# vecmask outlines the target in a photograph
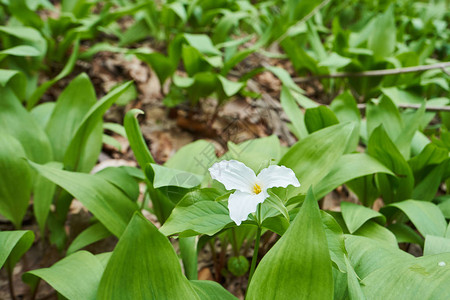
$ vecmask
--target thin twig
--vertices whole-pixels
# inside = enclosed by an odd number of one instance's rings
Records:
[[[450,112],[450,106],[426,106],[425,109],[426,111],[433,112],[438,112],[442,111],[446,112]],[[398,108],[409,109],[407,108],[413,109],[417,109],[421,108],[421,105],[417,104],[397,104]],[[366,110],[367,106],[368,105],[364,103],[362,104],[357,104],[358,109],[363,111]]]
[[[307,21],[316,14],[316,13],[330,2],[330,0],[324,0],[318,5],[308,14],[300,20],[293,25],[288,28],[285,33],[280,36],[274,43],[278,43],[285,39],[289,34],[290,29],[293,27],[298,26],[298,25]]]
[[[450,62],[441,63],[429,65],[423,65],[411,67],[392,69],[375,70],[359,72],[345,72],[330,74],[319,75],[306,77],[301,77],[293,78],[294,82],[298,83],[305,82],[317,79],[332,78],[362,77],[371,77],[391,75],[395,75],[414,72],[422,72],[427,70],[436,69],[442,69],[447,75],[448,73],[444,68],[450,68]]]

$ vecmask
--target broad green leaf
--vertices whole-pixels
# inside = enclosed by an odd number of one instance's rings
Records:
[[[384,202],[388,204],[396,201],[400,201],[411,197],[414,181],[411,169],[401,154],[391,140],[381,125],[375,129],[370,137],[368,145],[368,154],[376,159],[390,169],[398,177],[392,177],[391,175],[381,174],[377,174],[377,184],[379,187],[383,197]]]
[[[25,96],[26,92],[26,79],[25,75],[21,72],[16,70],[12,70],[0,69],[0,85],[1,87],[5,87],[8,85],[13,90],[16,95],[18,99],[22,100]]]
[[[40,175],[37,175],[34,181],[33,194],[33,209],[37,223],[38,223],[40,230],[42,236],[45,236],[45,231],[48,214],[49,214],[54,195],[56,189],[56,185],[51,181]],[[63,167],[61,163],[55,162],[51,162],[46,165],[55,168],[62,169]]]
[[[45,129],[56,104],[55,102],[45,102],[33,108],[30,113],[34,118],[41,128]]]
[[[150,65],[157,75],[161,85],[165,83],[166,79],[172,75],[175,70],[175,68],[170,59],[159,53],[155,52],[153,53],[136,53],[136,57]]]
[[[86,251],[79,251],[59,261],[52,266],[48,268],[39,269],[30,271],[24,274],[22,278],[28,284],[35,290],[38,284],[40,279],[44,280],[63,296],[68,299],[78,300],[95,300],[99,283],[104,269],[99,259],[92,254]]]
[[[393,208],[397,208],[404,212],[415,226],[420,233],[424,236],[428,235],[432,235],[441,237],[445,236],[447,225],[445,218],[439,208],[435,204],[428,202],[416,200],[408,200],[395,203],[391,204],[382,209],[382,214],[391,213],[389,210]]]
[[[198,140],[183,147],[178,150],[164,165],[166,167],[180,170],[200,175],[206,174],[207,170],[216,160],[215,150],[213,144],[204,140]]]
[[[297,299],[331,299],[333,295],[333,284],[331,260],[327,245],[326,236],[318,206],[311,189],[310,189],[301,210],[287,231],[263,258],[256,269],[248,290],[247,299],[290,299],[294,294]]]
[[[438,254],[445,253],[450,253],[450,239],[445,237],[441,237],[430,235],[425,236],[425,241],[423,255],[425,256]]]
[[[369,220],[362,225],[359,229],[354,232],[354,235],[357,235],[367,237],[379,242],[389,244],[393,247],[398,247],[397,241],[394,234],[385,227],[380,225],[372,220]]]
[[[105,179],[114,185],[119,189],[132,201],[136,201],[140,194],[139,189],[139,185],[137,181],[122,167],[110,167],[103,169],[95,174],[95,176],[99,176]]]
[[[70,83],[63,91],[58,98],[58,99],[46,127],[46,131],[53,149],[54,159],[58,161],[63,161],[66,152],[79,126],[90,109],[97,101],[94,88],[88,77],[85,73],[82,73],[70,82]],[[83,90],[83,94],[79,92]]]
[[[7,55],[18,56],[40,56],[41,52],[34,47],[26,45],[21,45],[13,47],[0,51],[0,62],[2,59],[2,57],[6,57]]]
[[[112,233],[118,237],[123,233],[133,213],[137,208],[136,204],[129,199],[123,192],[114,185],[110,183],[106,180],[98,176],[60,170],[46,166],[29,162],[31,166],[39,172],[43,176],[60,186],[85,205],[88,210]]]
[[[280,101],[283,109],[286,114],[289,118],[292,124],[292,128],[291,130],[299,140],[300,139],[305,137],[309,134],[304,123],[304,115],[298,106],[296,101],[287,87],[283,84],[280,97]]]
[[[76,132],[71,141],[64,157],[64,164],[66,169],[84,172],[90,171],[96,162],[101,149],[102,142],[100,137],[102,133],[102,118],[107,109],[125,92],[132,83],[128,82],[110,92],[92,106],[85,116],[76,130]]]
[[[365,223],[369,220],[373,220],[383,225],[386,223],[386,219],[383,215],[378,212],[366,207],[352,203],[343,201],[341,204],[341,210],[343,218],[350,233],[353,233],[361,227]]]
[[[352,265],[359,278],[363,279],[365,277],[381,267],[390,266],[398,262],[412,261],[415,257],[387,243],[380,242],[370,238],[352,235],[348,235],[345,240],[345,244]]]
[[[198,251],[197,247],[198,237],[193,236],[191,237],[181,237],[178,239],[179,241],[180,254],[183,264],[185,276],[190,280],[198,280]]]
[[[24,159],[26,155],[24,150],[20,143],[12,136],[0,130],[0,189],[0,213],[12,222],[16,228],[20,228],[27,209],[29,204],[32,185],[32,172]]]
[[[362,280],[362,289],[367,298],[388,299],[448,299],[450,296],[450,289],[446,283],[450,280],[450,253],[445,253],[436,255],[420,257],[404,262],[402,261],[398,262],[390,261],[389,265],[382,267],[370,274]]]
[[[93,243],[101,240],[111,235],[109,231],[105,226],[100,223],[95,223],[86,229],[77,236],[72,242],[67,250],[66,256],[70,255],[83,248]]]
[[[58,81],[70,74],[74,67],[77,59],[80,45],[80,39],[77,37],[76,41],[74,42],[74,46],[71,54],[66,64],[59,74],[55,77],[45,82],[38,87],[29,98],[27,101],[27,108],[30,110],[37,104],[44,93],[54,84]]]
[[[393,173],[376,159],[364,153],[357,153],[353,154],[346,154],[342,156],[337,160],[328,174],[321,180],[319,185],[316,188],[316,194],[318,198],[322,197],[337,187],[351,180],[371,174],[380,173],[384,173],[394,175]]]
[[[159,232],[157,228],[147,220],[140,214],[136,212],[119,241],[107,265],[99,286],[97,298],[102,299],[118,299],[122,300],[129,299],[199,299],[194,289],[190,283],[182,273],[178,258],[172,246],[167,238]]]
[[[312,185],[319,183],[324,176],[329,173],[334,163],[340,158],[344,151],[349,137],[353,129],[353,124],[348,123],[331,126],[318,131],[312,134],[293,145],[285,155],[280,160],[279,165],[283,165],[292,169],[295,173],[301,185],[297,191],[304,192]]]
[[[6,264],[8,272],[12,272],[15,265],[26,251],[30,248],[34,240],[34,232],[26,230],[28,231],[0,231],[0,245],[2,245],[0,248],[0,269]]]
[[[267,137],[252,139],[238,144],[228,141],[227,145],[229,150],[221,159],[234,159],[242,162],[252,169],[257,173],[271,164],[278,163],[281,156],[281,147],[280,142],[277,136],[273,135]]]
[[[331,69],[338,69],[346,66],[351,63],[352,60],[346,57],[344,57],[334,52],[330,53],[325,59],[320,61],[318,65],[320,68],[320,66],[327,67]]]
[[[433,167],[428,166],[425,170],[425,177],[418,183],[414,189],[412,194],[412,198],[417,199],[421,199],[425,201],[431,201],[435,196],[443,180],[448,169],[450,159],[447,159],[438,165]]]
[[[280,79],[279,80],[283,83],[284,87],[285,86],[291,90],[301,94],[304,92],[293,80],[289,73],[284,69],[283,68],[270,66],[271,67],[267,67],[267,69]]]
[[[334,114],[328,107],[324,106],[319,106],[314,108],[310,108],[306,110],[304,118],[306,127],[309,133],[312,133],[318,130],[340,123]]]
[[[192,188],[198,186],[202,182],[203,176],[196,174],[184,171],[166,167],[155,164],[150,164],[151,168],[152,168],[155,175],[154,176],[153,184],[155,188],[165,187],[170,186],[175,186],[183,188]]]
[[[52,150],[47,136],[44,131],[26,109],[22,105],[19,100],[10,88],[0,88],[0,93],[2,96],[0,103],[0,127],[2,131],[8,133],[16,138],[22,145],[27,157],[32,160],[39,163],[45,163],[51,160],[52,156]]]
[[[374,54],[375,58],[380,59],[388,57],[394,52],[396,45],[396,33],[395,18],[393,9],[393,5],[392,5],[382,14],[377,15],[375,19],[375,23],[371,33],[368,39],[368,49],[372,50]]]
[[[345,256],[346,267],[347,271],[347,282],[348,286],[349,296],[350,299],[361,300],[365,300],[366,298],[363,292],[362,291],[358,276],[357,275],[354,270],[347,256]]]
[[[371,207],[376,199],[377,199],[380,193],[376,186],[375,179],[375,175],[369,175],[360,177],[347,182],[346,186],[357,195],[358,199],[364,206]]]
[[[191,280],[190,282],[192,286],[198,295],[200,300],[214,300],[218,299],[229,300],[234,300],[238,299],[229,292],[218,283],[213,281],[207,280]]]
[[[208,35],[202,34],[192,34],[184,33],[184,37],[188,44],[195,48],[199,51],[204,54],[215,55],[221,55],[221,53],[218,49],[214,47],[211,40]]]
[[[387,228],[394,234],[396,238],[398,243],[414,243],[419,245],[423,247],[424,242],[422,237],[413,229],[408,225],[403,223],[396,223],[388,226]]]
[[[219,74],[218,78],[222,86],[223,91],[227,97],[230,97],[238,93],[245,85],[245,83],[241,82],[236,82],[229,80],[226,78],[220,75]]]
[[[345,256],[348,254],[345,248],[344,235],[341,228],[335,218],[329,214],[324,211],[321,211],[322,220],[324,227],[331,259],[334,266],[342,272],[347,272],[347,269],[345,261]]]
[[[221,230],[233,221],[230,218],[228,209],[224,203],[214,201],[215,198],[210,198],[209,194],[200,197],[192,204],[186,204],[188,203],[192,203],[192,198],[185,198],[190,194],[187,194],[177,205],[173,210],[171,214],[160,230],[163,234],[168,235],[178,234],[181,236],[191,236],[199,234],[204,234],[212,236]]]
[[[399,136],[404,126],[403,121],[397,108],[393,102],[387,97],[383,97],[378,101],[373,100],[368,102],[366,111],[367,117],[367,135],[370,137],[375,129],[381,125],[384,127],[391,140],[395,141]]]
[[[360,137],[360,129],[361,115],[359,110],[355,99],[349,91],[345,91],[339,95],[332,101],[329,108],[333,111],[340,123],[349,122],[355,122],[355,128],[349,141],[348,147],[345,153],[350,153],[356,150],[359,143]]]

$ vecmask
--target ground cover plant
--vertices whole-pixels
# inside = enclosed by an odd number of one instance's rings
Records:
[[[0,0],[0,299],[414,299],[450,299],[450,185],[449,9],[447,1],[363,1],[201,0],[195,1],[101,0]]]

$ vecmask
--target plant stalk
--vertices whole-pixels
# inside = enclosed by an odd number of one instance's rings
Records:
[[[8,282],[11,298],[12,300],[16,300],[14,288],[13,279],[13,269],[10,265],[8,261],[6,264],[6,269],[8,276]]]

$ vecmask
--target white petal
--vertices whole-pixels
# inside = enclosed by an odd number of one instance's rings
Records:
[[[266,198],[264,194],[265,193],[253,194],[248,193],[237,191],[230,195],[228,202],[228,207],[230,214],[230,218],[239,226],[241,222],[247,220],[249,214],[255,212],[258,204],[263,202]]]
[[[271,165],[260,172],[257,177],[258,182],[260,182],[262,186],[263,190],[267,190],[268,188],[277,187],[287,187],[288,185],[292,185],[296,187],[301,186],[293,171],[285,166]]]
[[[256,176],[253,170],[249,168],[244,164],[240,162],[233,160],[228,161],[222,161],[214,164],[209,170],[212,178],[220,182],[224,185],[227,190],[235,189],[244,192],[251,193],[256,180]]]

